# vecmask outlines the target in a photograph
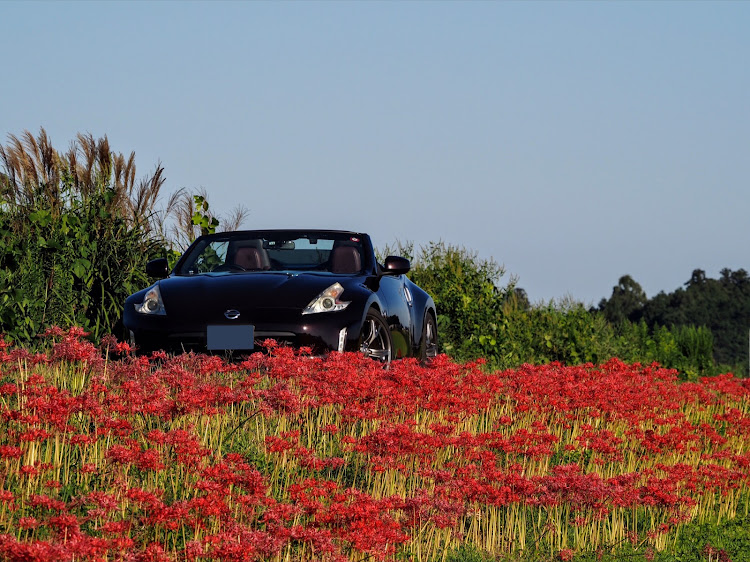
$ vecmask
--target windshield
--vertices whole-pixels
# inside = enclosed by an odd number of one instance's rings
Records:
[[[303,234],[286,235],[271,233],[260,234],[256,233],[233,233],[223,236],[219,235],[202,240],[190,249],[177,271],[177,275],[194,275],[214,272],[279,271],[325,271],[338,274],[353,274],[362,272],[363,262],[362,243],[360,238],[345,233]]]

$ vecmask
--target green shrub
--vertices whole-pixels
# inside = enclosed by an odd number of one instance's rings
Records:
[[[565,364],[599,363],[617,355],[617,350],[613,343],[613,329],[601,316],[592,314],[580,303],[564,302],[559,304],[551,303],[546,305],[534,306],[526,310],[506,309],[503,314],[501,343],[498,347],[497,359],[501,367],[511,367],[523,363],[547,363],[555,361]]]
[[[505,270],[494,261],[481,259],[475,252],[441,242],[429,244],[416,251],[411,243],[398,243],[381,253],[381,258],[390,253],[397,253],[412,260],[411,279],[431,294],[437,306],[440,350],[461,361],[484,358],[492,369],[512,368],[524,363],[535,364],[557,362],[569,365],[587,363],[602,363],[615,356],[629,362],[656,363],[678,370],[684,379],[694,380],[701,376],[716,374],[728,370],[713,363],[713,334],[707,327],[683,326],[649,328],[644,321],[632,322],[623,317],[617,322],[609,321],[604,311],[586,309],[582,304],[569,299],[545,304],[530,305],[524,291],[516,287],[513,278],[504,287],[500,283]]]
[[[458,360],[473,359],[480,356],[485,348],[497,342],[498,326],[505,297],[512,292],[513,281],[503,288],[499,285],[505,270],[493,260],[480,259],[477,254],[464,248],[440,242],[432,242],[415,252],[412,243],[401,244],[387,248],[383,254],[396,253],[412,260],[412,267],[409,276],[415,283],[431,294],[436,304],[440,349]]]
[[[27,342],[53,324],[65,327],[77,325],[91,332],[94,340],[115,330],[125,297],[148,284],[144,268],[147,259],[164,253],[153,207],[163,180],[161,167],[148,178],[136,184],[133,155],[128,159],[110,151],[106,138],[95,141],[92,137],[80,135],[67,154],[56,153],[43,130],[36,139],[27,132],[22,141],[12,136],[10,145],[0,148],[3,172],[0,176],[0,331],[14,340]]]
[[[0,233],[3,241],[0,246],[0,330],[15,340],[28,341],[51,325],[69,326],[78,325],[91,332],[95,339],[113,331],[120,317],[122,304],[128,295],[149,284],[143,266],[146,258],[159,254],[159,245],[137,225],[129,224],[121,217],[106,210],[113,195],[112,189],[104,187],[85,201],[75,200],[55,215],[41,204],[31,213],[0,211]]]

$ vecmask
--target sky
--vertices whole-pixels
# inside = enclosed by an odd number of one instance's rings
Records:
[[[432,2],[197,2],[4,2],[0,3],[0,51],[6,56],[0,71],[0,140],[44,127],[57,150],[64,151],[79,132],[108,137],[112,150],[136,155],[138,176],[146,176],[160,162],[166,171],[163,192],[206,190],[212,211],[226,215],[239,204],[249,210],[245,228],[333,228],[368,232],[378,247],[409,241],[418,246],[441,240],[504,266],[502,285],[513,278],[535,304],[571,299],[596,306],[627,273],[651,296],[680,288],[697,268],[716,278],[722,268],[750,269],[747,252],[750,166],[750,2]]]

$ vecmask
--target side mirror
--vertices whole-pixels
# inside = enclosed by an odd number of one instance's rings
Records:
[[[149,261],[146,266],[146,272],[148,276],[158,278],[166,278],[169,274],[169,269],[168,262],[166,258],[159,258],[154,260]]]
[[[410,269],[410,263],[408,259],[398,256],[389,256],[385,258],[384,269],[384,274],[395,275],[406,274]]]

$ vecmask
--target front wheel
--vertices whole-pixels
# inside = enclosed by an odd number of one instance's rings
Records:
[[[389,366],[392,356],[392,345],[390,331],[384,317],[375,309],[373,308],[368,311],[363,324],[360,339],[360,350],[365,356],[382,363]]]

